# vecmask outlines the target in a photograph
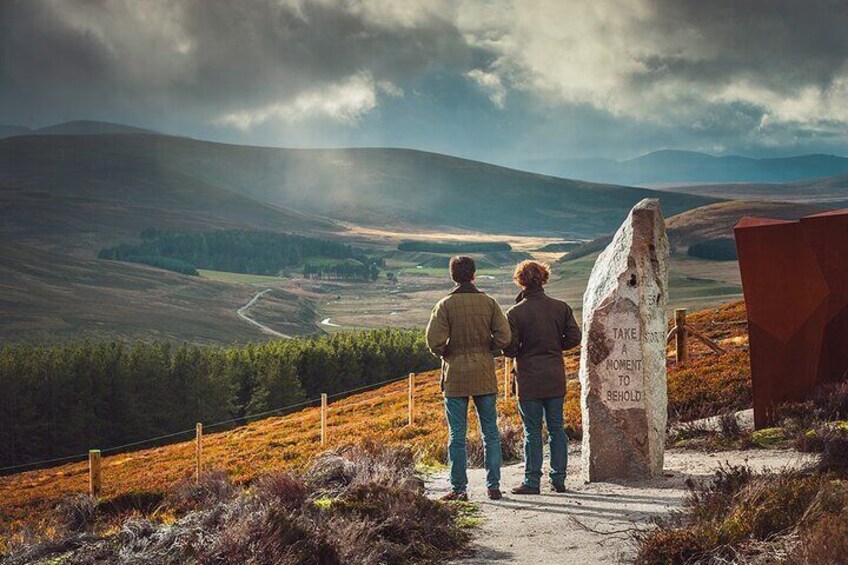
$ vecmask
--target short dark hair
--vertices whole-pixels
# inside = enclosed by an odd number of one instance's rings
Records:
[[[471,282],[474,277],[476,270],[476,265],[473,259],[467,256],[456,256],[451,258],[449,266],[451,277],[458,284]]]

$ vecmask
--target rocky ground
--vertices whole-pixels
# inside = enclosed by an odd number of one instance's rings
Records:
[[[479,504],[483,521],[476,533],[472,554],[458,562],[464,564],[505,563],[576,563],[583,565],[631,560],[634,548],[629,539],[632,529],[648,527],[652,517],[667,515],[682,505],[686,492],[686,479],[707,480],[721,464],[741,465],[748,464],[754,470],[802,465],[809,461],[809,456],[790,450],[727,451],[712,453],[672,450],[666,452],[664,476],[650,481],[583,484],[579,477],[581,458],[578,445],[572,445],[569,456],[567,494],[557,494],[544,488],[539,496],[518,496],[509,494],[509,489],[521,483],[523,464],[505,466],[502,471],[502,488],[505,494],[502,500],[494,502],[486,498],[483,469],[473,469],[469,471],[470,499]],[[437,497],[449,491],[447,472],[441,472],[433,477],[428,486],[431,496]]]

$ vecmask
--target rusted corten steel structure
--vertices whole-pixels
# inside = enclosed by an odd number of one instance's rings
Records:
[[[796,222],[745,217],[735,226],[735,234],[747,310],[753,385],[755,427],[759,429],[775,423],[775,407],[783,402],[807,400],[819,384],[838,381],[848,377],[848,209],[806,217]]]

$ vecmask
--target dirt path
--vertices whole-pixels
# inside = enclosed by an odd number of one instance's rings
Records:
[[[469,471],[470,499],[480,504],[484,523],[476,532],[473,546],[474,554],[457,562],[465,565],[491,563],[527,563],[540,564],[571,563],[586,565],[631,560],[634,552],[628,529],[647,526],[651,517],[665,515],[681,506],[686,491],[685,482],[688,478],[706,480],[721,463],[741,464],[748,463],[754,470],[800,465],[810,460],[793,451],[760,450],[720,452],[712,454],[678,451],[666,452],[665,477],[638,483],[632,482],[583,484],[579,477],[581,461],[579,449],[569,453],[567,494],[557,494],[543,488],[541,495],[521,497],[509,494],[509,489],[521,483],[523,465],[505,466],[502,471],[502,488],[505,495],[501,501],[491,502],[485,497],[484,472],[481,468]],[[447,474],[443,472],[434,477],[428,486],[432,496],[439,496],[449,490]]]
[[[260,297],[272,291],[274,289],[269,288],[255,294],[244,306],[237,309],[236,312],[239,317],[256,326],[262,331],[269,334],[286,339],[291,339],[291,336],[279,332],[251,318],[246,314],[247,310],[255,304]]]

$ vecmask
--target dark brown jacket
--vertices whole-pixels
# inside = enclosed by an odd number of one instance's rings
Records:
[[[518,395],[520,399],[541,399],[562,396],[566,394],[566,378],[562,352],[579,344],[581,340],[581,331],[575,320],[572,310],[567,303],[547,296],[541,286],[519,294],[517,302],[507,313],[512,336],[510,345],[503,350],[505,354],[516,359],[516,377],[518,385]]]

